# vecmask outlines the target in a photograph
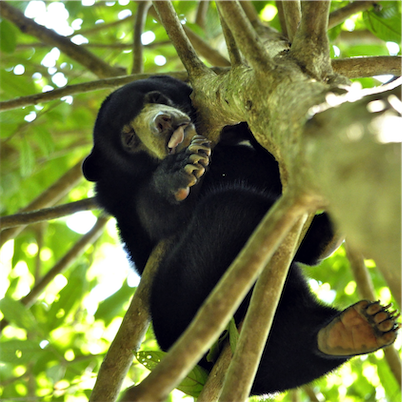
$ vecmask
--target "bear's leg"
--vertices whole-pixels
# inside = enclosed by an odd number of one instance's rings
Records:
[[[363,300],[344,310],[340,315],[336,317],[326,326],[319,331],[318,336],[318,347],[320,351],[328,355],[351,356],[361,354],[369,353],[388,345],[392,344],[396,338],[396,333],[400,326],[395,321],[399,314],[395,311],[389,313],[388,309],[391,305],[383,307],[377,302],[371,302]]]

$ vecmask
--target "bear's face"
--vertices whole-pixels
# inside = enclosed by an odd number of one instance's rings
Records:
[[[165,104],[153,103],[145,104],[139,115],[135,117],[132,121],[124,125],[121,131],[121,141],[125,150],[130,153],[144,152],[160,160],[165,158],[168,154],[172,154],[185,148],[190,144],[191,140],[196,134],[195,128],[188,115],[175,108]]]
[[[94,146],[91,153],[83,163],[83,173],[87,180],[95,182],[121,174],[125,175],[140,174],[138,166],[154,166],[167,156],[175,153],[187,147],[196,133],[192,118],[194,112],[190,100],[191,88],[184,83],[169,77],[153,77],[130,83],[112,93],[103,103],[98,114],[94,130]]]

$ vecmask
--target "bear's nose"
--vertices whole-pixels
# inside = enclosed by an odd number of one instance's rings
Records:
[[[159,133],[162,133],[167,131],[171,131],[173,127],[172,124],[172,119],[171,115],[166,113],[160,112],[154,118],[154,123],[155,127]]]

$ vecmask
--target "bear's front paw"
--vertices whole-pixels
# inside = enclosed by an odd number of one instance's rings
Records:
[[[340,315],[336,317],[325,327],[320,330],[318,334],[318,347],[320,351],[328,355],[351,356],[373,352],[394,342],[397,336],[397,332],[401,325],[395,321],[399,316],[398,312],[388,310],[392,305],[383,306],[378,302],[370,302],[366,300],[362,300],[343,311]]]
[[[178,201],[183,201],[188,195],[191,187],[197,184],[200,178],[203,176],[210,161],[211,149],[210,141],[203,136],[199,135],[195,135],[192,139],[190,144],[185,151],[185,157],[183,171],[185,179],[185,185],[180,187],[176,193],[175,191],[175,199]]]

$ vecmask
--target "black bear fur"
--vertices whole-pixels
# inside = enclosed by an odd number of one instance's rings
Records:
[[[254,140],[245,123],[225,128],[209,162],[208,141],[195,137],[196,115],[190,100],[191,88],[182,82],[170,77],[158,76],[128,84],[111,94],[103,103],[97,118],[94,131],[94,148],[84,163],[83,170],[86,179],[96,182],[96,194],[99,204],[116,218],[121,238],[140,275],[153,248],[163,238],[174,236],[173,245],[161,263],[155,277],[151,293],[151,311],[156,338],[161,348],[167,351],[190,323],[196,312],[243,246],[257,225],[281,194],[282,189],[277,161]],[[322,304],[312,295],[298,265],[294,262],[291,267],[252,390],[252,394],[265,394],[297,387],[318,378],[344,362],[347,358],[325,355],[317,348],[317,332],[341,312],[336,309]],[[294,260],[314,266],[318,262],[325,248],[332,239],[332,230],[327,216],[323,214],[316,217]],[[166,119],[166,128],[153,118],[144,133],[134,132],[131,123],[136,117],[141,121],[144,108],[149,104],[163,105],[167,105],[186,114],[189,121],[176,123],[174,115]],[[190,139],[182,147],[178,146],[174,152],[167,146],[173,133],[183,123]],[[164,150],[157,155],[143,143],[142,137],[155,135]],[[243,302],[234,318],[238,324],[244,317],[247,302]],[[184,167],[197,164],[200,170],[190,173]],[[204,359],[199,363],[209,370],[210,364]],[[191,190],[176,199],[182,188]],[[195,141],[195,151],[188,152]],[[195,154],[199,156],[199,161],[191,159]]]

